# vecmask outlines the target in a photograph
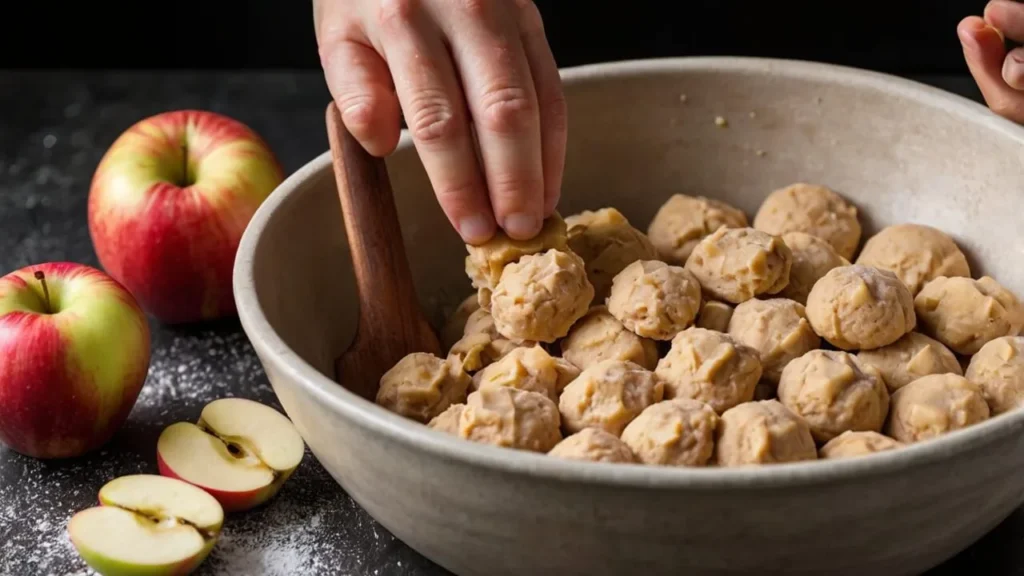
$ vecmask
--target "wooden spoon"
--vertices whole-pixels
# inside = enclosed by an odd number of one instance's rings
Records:
[[[345,128],[336,105],[332,101],[327,107],[326,122],[334,169],[357,286],[359,309],[358,326],[354,341],[336,361],[336,380],[350,390],[370,400],[375,398],[381,376],[408,353],[425,352],[440,355],[440,342],[420,308],[406,255],[396,208],[385,162],[369,154]]]

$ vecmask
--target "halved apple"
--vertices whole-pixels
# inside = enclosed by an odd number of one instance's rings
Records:
[[[298,466],[304,454],[304,442],[290,420],[275,409],[250,400],[239,398],[224,398],[212,402],[205,407],[197,424],[181,422],[167,427],[158,439],[157,462],[161,474],[188,482],[205,490],[218,500],[226,511],[242,511],[258,506],[274,496]]]
[[[136,576],[181,575],[191,573],[206,559],[218,539],[225,514],[217,500],[203,490],[182,481],[157,475],[141,474],[121,477],[106,483],[99,492],[100,505],[77,512],[68,523],[68,530],[71,541],[85,562],[102,576]]]

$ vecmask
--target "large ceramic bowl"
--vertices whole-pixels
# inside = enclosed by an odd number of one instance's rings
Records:
[[[357,316],[354,283],[329,156],[326,152],[289,177],[256,213],[240,245],[234,281],[240,317],[280,401],[318,459],[345,490],[379,522],[414,549],[457,574],[471,575],[779,573],[873,575],[918,573],[950,557],[986,533],[1024,501],[1024,411],[1007,414],[930,442],[866,457],[745,469],[685,469],[576,462],[463,441],[400,417],[352,393],[333,379],[332,361],[351,342]],[[938,226],[960,241],[977,273],[988,273],[1024,295],[1024,202],[1024,131],[972,102],[925,86],[873,73],[810,63],[756,59],[694,58],[592,65],[563,71],[571,122],[561,213],[615,205],[641,230],[672,192],[721,197],[753,214],[769,190],[797,181],[823,182],[859,205],[867,235],[888,223],[919,222]],[[388,163],[421,305],[437,323],[471,290],[462,267],[465,249],[438,207],[407,134]]]

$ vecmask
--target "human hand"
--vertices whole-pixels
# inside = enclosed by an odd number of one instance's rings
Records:
[[[541,15],[532,0],[314,0],[314,16],[319,52],[328,86],[346,127],[371,155],[385,156],[395,149],[400,134],[400,108],[439,202],[454,227],[467,243],[478,244],[492,237],[498,224],[513,238],[526,239],[538,234],[543,219],[553,212],[559,198],[566,145],[566,108],[559,73],[545,36]]]
[[[1008,0],[992,0],[985,6],[984,17],[970,16],[959,22],[957,32],[963,47],[965,58],[971,73],[977,83],[988,106],[999,115],[1020,123],[1024,123],[1024,48],[1020,47],[1007,51],[1004,42],[1004,37],[1016,42],[1024,42],[1024,3]]]

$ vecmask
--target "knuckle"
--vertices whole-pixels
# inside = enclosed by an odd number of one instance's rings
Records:
[[[485,90],[481,98],[481,105],[482,115],[481,124],[484,129],[499,133],[516,133],[525,130],[533,122],[536,111],[536,105],[528,92],[525,88],[508,84],[503,84]]]
[[[513,210],[526,207],[533,199],[541,197],[543,192],[543,183],[541,179],[526,177],[521,174],[506,173],[498,175],[493,178],[489,178],[489,192],[495,204],[502,207],[506,210]]]
[[[379,104],[372,94],[358,91],[354,92],[344,92],[338,97],[337,102],[342,115],[343,122],[350,131],[361,133],[368,131],[373,126]]]
[[[443,92],[436,90],[422,90],[411,98],[410,107],[413,112],[407,120],[411,135],[415,140],[425,143],[431,143],[450,140],[457,135],[459,128],[459,119],[449,99]]]
[[[480,187],[475,183],[471,181],[455,182],[441,186],[436,189],[436,195],[438,202],[447,208],[457,210],[461,208],[468,208],[482,193]]]
[[[563,132],[568,130],[568,108],[566,100],[561,91],[557,90],[552,94],[546,97],[542,105],[544,119],[543,126],[546,130]]]
[[[473,19],[484,19],[492,13],[494,0],[459,0],[459,4],[462,12]]]
[[[379,6],[379,12],[378,19],[383,28],[402,27],[410,25],[418,8],[418,0],[381,0]]]

